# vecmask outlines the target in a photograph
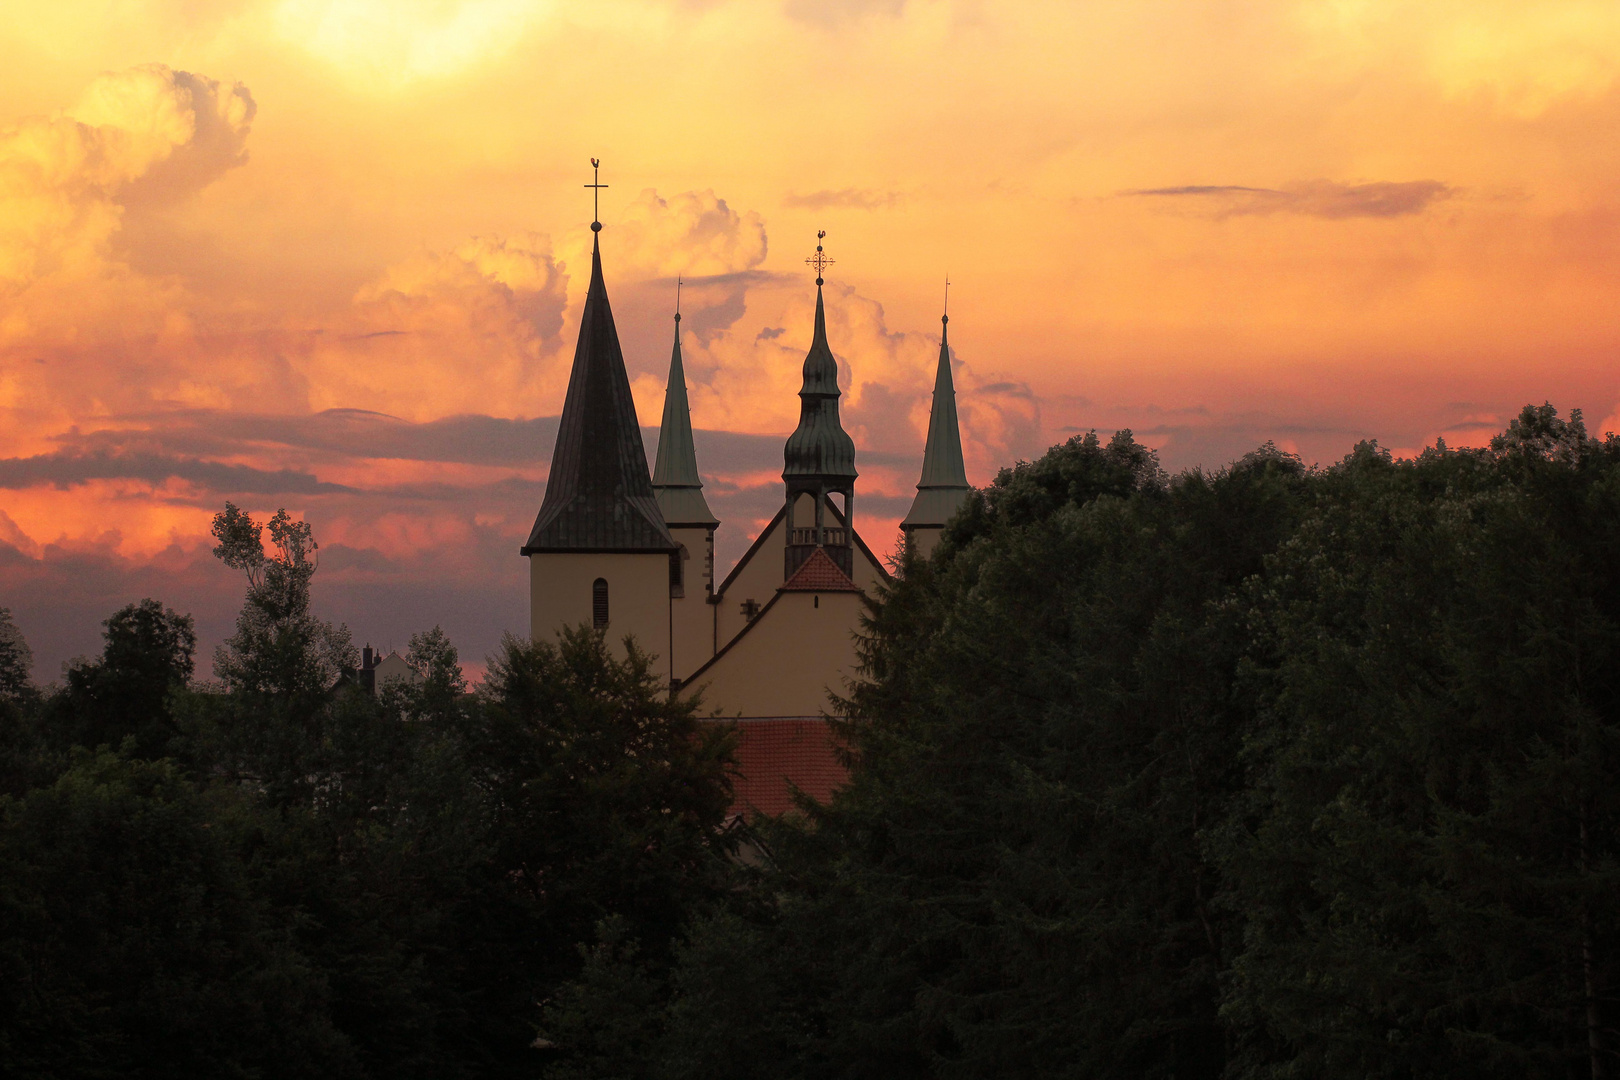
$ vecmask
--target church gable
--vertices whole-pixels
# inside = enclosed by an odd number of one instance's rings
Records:
[[[784,506],[770,521],[717,589],[714,599],[717,642],[723,646],[747,628],[750,619],[764,608],[783,584],[784,558],[786,543]],[[887,569],[856,531],[854,538],[854,573],[848,577],[859,590],[870,590],[891,580]],[[844,522],[834,506],[828,509],[839,525]]]

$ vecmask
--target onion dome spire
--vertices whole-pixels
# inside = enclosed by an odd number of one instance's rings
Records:
[[[955,513],[970,490],[965,474],[948,341],[948,313],[942,315],[942,335],[926,446],[918,492],[910,511],[901,524],[903,529],[918,527],[942,527]]]
[[[674,341],[652,483],[659,507],[667,524],[716,526],[719,522],[710,510],[702,493],[702,483],[698,470],[681,352],[679,298],[680,282],[678,278]]]
[[[833,481],[853,481],[857,474],[854,463],[854,441],[841,427],[838,401],[837,364],[826,338],[822,271],[834,261],[826,256],[819,241],[815,255],[805,261],[817,270],[817,295],[813,339],[802,368],[801,416],[798,426],[785,445],[783,478],[818,477]],[[817,240],[824,238],[826,232],[820,231]]]
[[[579,337],[542,506],[522,555],[553,551],[671,552],[679,549],[668,531],[652,491],[645,452],[622,353],[604,283],[600,255],[600,221],[594,221],[591,278],[580,323]]]

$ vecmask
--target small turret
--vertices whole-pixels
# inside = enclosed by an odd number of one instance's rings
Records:
[[[666,524],[671,527],[700,525],[713,527],[718,524],[702,493],[703,486],[698,470],[682,358],[679,326],[681,317],[678,310],[674,317],[676,326],[652,485]]]
[[[943,315],[941,344],[921,476],[917,486],[918,493],[908,514],[901,524],[908,543],[925,556],[937,541],[942,528],[954,515],[971,490],[965,474],[948,341],[948,315]]]
[[[669,591],[671,599],[671,673],[677,683],[714,655],[717,618],[711,602],[714,585],[714,536],[719,523],[704,498],[696,456],[681,353],[678,280],[674,340],[652,484],[659,507],[678,548],[669,560]]]

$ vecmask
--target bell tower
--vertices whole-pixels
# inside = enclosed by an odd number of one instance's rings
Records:
[[[645,652],[656,655],[655,667],[667,676],[671,633],[670,558],[681,550],[666,526],[653,491],[635,407],[603,277],[600,249],[601,222],[595,219],[590,282],[580,322],[579,336],[542,505],[522,554],[530,559],[531,636],[546,639],[564,627],[584,623],[604,632],[615,648],[630,635]]]
[[[813,339],[802,368],[801,420],[785,444],[783,479],[786,487],[785,536],[785,577],[791,577],[816,550],[823,550],[846,576],[853,575],[855,452],[853,440],[840,426],[837,362],[827,342],[822,291],[824,269],[834,261],[826,256],[821,242],[826,231],[819,231],[815,254],[805,261],[815,269],[817,292]],[[836,495],[842,500],[841,508],[832,501]]]

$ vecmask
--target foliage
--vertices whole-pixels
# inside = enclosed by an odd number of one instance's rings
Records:
[[[1620,441],[1597,442],[1546,406],[1528,409],[1486,450],[1433,449],[1408,462],[1366,443],[1333,468],[1310,470],[1269,444],[1220,473],[1166,477],[1128,435],[1077,438],[1009,471],[964,507],[930,560],[911,559],[873,607],[862,647],[866,674],[847,701],[853,775],[830,803],[758,828],[766,859],[753,903],[700,917],[666,976],[599,951],[590,976],[565,998],[582,1075],[853,1077],[1055,1076],[1408,1077],[1601,1076],[1614,1068],[1616,959],[1620,954],[1620,686]],[[603,1057],[591,1030],[618,1030],[618,1001],[656,976],[666,989],[632,1060]]]
[[[26,695],[30,687],[30,673],[32,665],[32,653],[20,630],[16,627],[9,609],[0,605],[0,700],[16,703]]]
[[[1254,776],[1245,804],[1220,841],[1221,861],[1234,880],[1230,901],[1248,916],[1244,950],[1235,960],[1226,1017],[1243,1034],[1245,1075],[1514,1077],[1600,1075],[1615,1059],[1613,994],[1620,937],[1620,803],[1615,782],[1620,766],[1620,445],[1588,439],[1577,414],[1566,423],[1547,407],[1525,411],[1486,451],[1431,450],[1415,462],[1395,462],[1365,445],[1323,480],[1333,493],[1280,550],[1254,594],[1264,658],[1252,668],[1260,706],[1245,758]]]
[[[60,750],[72,745],[119,747],[126,738],[132,740],[131,754],[156,759],[176,752],[180,734],[173,696],[184,693],[192,674],[196,638],[191,617],[180,615],[148,598],[118,610],[104,624],[104,649],[99,660],[74,662],[65,668],[66,689],[52,699],[47,729]]]
[[[634,645],[619,659],[601,635],[581,629],[550,643],[507,641],[481,691],[470,693],[454,646],[439,628],[412,636],[407,661],[419,678],[366,692],[347,672],[348,637],[311,614],[315,542],[308,525],[278,513],[266,529],[230,505],[215,521],[221,560],[248,579],[238,630],[216,658],[222,686],[189,686],[195,642],[190,620],[147,599],[109,618],[101,657],[71,666],[60,690],[2,698],[0,813],[0,1071],[26,1077],[147,1075],[469,1077],[532,1076],[546,1060],[534,1045],[540,1008],[591,963],[579,950],[600,925],[624,928],[647,956],[667,958],[688,914],[726,892],[732,881],[727,832],[729,733],[696,720],[692,703],[671,703]]]
[[[0,805],[0,1069],[9,1077],[212,1075],[342,1076],[349,1070],[347,1049],[327,1018],[327,991],[323,978],[296,954],[262,899],[255,896],[241,853],[244,808],[226,791],[200,791],[169,764],[124,760],[106,752],[81,755],[52,785]]]
[[[1081,436],[1010,469],[968,501],[929,559],[910,557],[870,605],[859,643],[863,669],[841,710],[852,777],[830,802],[744,826],[728,821],[730,732],[666,696],[646,656],[582,626],[542,643],[508,639],[474,692],[440,629],[413,636],[407,660],[418,679],[363,690],[346,633],[311,614],[316,546],[310,527],[281,512],[264,526],[231,505],[215,521],[219,558],[248,579],[237,631],[215,658],[220,687],[193,687],[191,622],[148,599],[108,618],[104,651],[43,693],[27,685],[26,650],[0,611],[0,1068],[15,1076],[143,1075],[640,1078],[1081,1077],[1600,1077],[1620,1066],[1620,448],[1546,406],[1526,409],[1489,447],[1397,459],[1369,442],[1332,467],[1311,469],[1269,444],[1219,472],[1167,476],[1129,433]]]
[[[213,522],[213,533],[220,541],[214,552],[226,566],[244,571],[249,583],[247,598],[238,619],[235,634],[220,647],[215,657],[215,673],[229,689],[251,695],[283,699],[297,707],[320,697],[342,675],[358,668],[358,657],[346,628],[321,621],[311,613],[311,582],[318,567],[316,543],[308,523],[292,520],[283,508],[268,523],[273,551],[267,555],[262,544],[263,526],[229,502]]]

